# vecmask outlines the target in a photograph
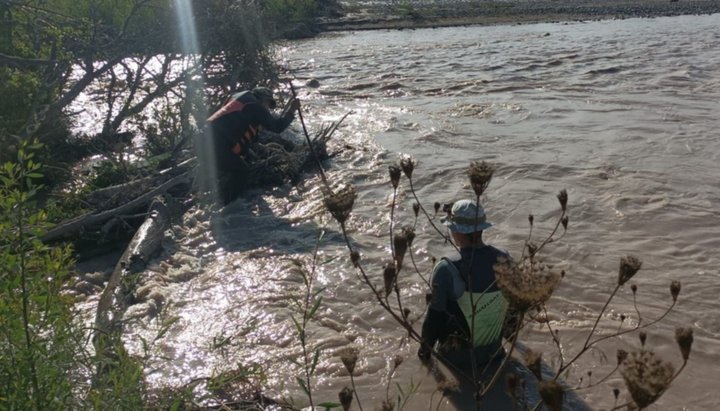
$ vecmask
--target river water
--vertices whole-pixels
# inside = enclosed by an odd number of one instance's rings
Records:
[[[618,258],[629,253],[643,259],[643,268],[632,281],[639,285],[638,304],[644,321],[660,316],[671,302],[669,287],[671,279],[683,282],[678,305],[663,322],[648,329],[648,346],[679,367],[682,361],[672,336],[676,326],[693,326],[696,339],[689,364],[655,409],[711,410],[720,407],[716,385],[720,377],[719,222],[720,102],[720,15],[559,24],[512,25],[330,34],[285,45],[278,53],[294,71],[306,121],[311,131],[350,112],[329,146],[338,154],[325,164],[330,181],[352,183],[359,192],[348,229],[375,283],[382,285],[382,265],[389,257],[389,218],[392,193],[386,170],[402,153],[418,160],[413,182],[423,206],[431,210],[433,204],[473,196],[464,173],[471,161],[484,160],[496,165],[497,171],[483,201],[494,227],[486,232],[486,241],[519,256],[528,230],[527,215],[535,214],[535,238],[548,233],[558,215],[557,192],[565,187],[569,194],[569,233],[546,248],[546,258],[568,272],[548,307],[552,327],[558,329],[567,356],[576,353],[617,279]],[[405,343],[402,330],[381,310],[351,264],[336,222],[323,211],[319,176],[312,174],[298,186],[252,191],[220,212],[191,210],[169,235],[165,253],[146,272],[141,294],[148,302],[131,307],[126,344],[136,353],[142,353],[141,337],[151,342],[148,379],[154,384],[179,384],[241,365],[260,364],[265,371],[270,394],[293,397],[300,406],[305,403],[294,377],[301,374],[291,360],[302,353],[290,316],[299,316],[291,301],[302,293],[303,279],[293,267],[297,260],[310,271],[317,245],[316,286],[324,287],[322,303],[307,332],[311,346],[321,348],[315,399],[332,400],[349,379],[338,357],[341,348],[360,348],[356,379],[365,409],[373,409],[385,396],[391,362],[396,355],[405,358],[388,390],[394,399],[397,384],[422,383],[407,409],[427,408],[436,386],[415,358],[416,345]],[[597,381],[615,366],[615,350],[639,348],[636,333],[606,341],[581,359],[566,381]],[[431,261],[452,249],[420,218],[412,254],[424,276],[431,270]],[[601,322],[597,333],[604,336],[618,330],[620,314],[627,314],[624,329],[638,321],[629,287],[620,291]],[[419,275],[408,272],[399,281],[412,317],[422,316],[426,287]],[[558,354],[543,324],[530,325],[521,338],[553,365]],[[603,385],[577,392],[597,409],[614,405],[612,387],[625,388],[617,373]],[[412,197],[403,178],[395,214],[397,224],[413,224]],[[309,79],[317,79],[319,87],[302,87]]]

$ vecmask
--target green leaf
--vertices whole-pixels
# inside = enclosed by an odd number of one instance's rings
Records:
[[[320,349],[316,349],[314,354],[313,359],[311,366],[310,374],[314,374],[315,372],[315,370],[319,361],[320,352],[321,350]]]
[[[291,315],[291,318],[295,326],[296,330],[296,331],[300,336],[302,333],[302,327],[293,315]]]
[[[308,318],[312,318],[313,316],[316,312],[320,305],[322,301],[322,297],[319,297],[315,302],[309,314],[308,313]]]
[[[304,392],[309,398],[310,396],[310,392],[306,384],[305,380],[301,379],[300,377],[296,377],[296,380]]]

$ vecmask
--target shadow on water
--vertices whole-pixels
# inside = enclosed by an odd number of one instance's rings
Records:
[[[286,208],[292,206],[293,199],[285,189],[278,189],[268,196],[266,192],[256,191],[248,192],[227,205],[211,217],[210,225],[217,245],[229,252],[244,252],[260,249],[271,249],[275,252],[286,254],[304,254],[313,253],[321,229],[309,214],[301,217],[289,217]],[[339,236],[332,235],[324,238],[323,242],[332,241],[337,237],[338,243],[343,239]]]

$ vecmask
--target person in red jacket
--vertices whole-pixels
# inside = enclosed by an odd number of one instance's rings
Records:
[[[244,91],[234,94],[225,104],[208,118],[206,128],[212,140],[213,146],[214,167],[217,173],[219,198],[225,205],[238,195],[247,170],[247,160],[255,159],[251,148],[256,139],[259,132],[264,129],[277,133],[284,131],[293,121],[295,112],[300,109],[300,100],[292,99],[286,111],[279,117],[275,117],[270,110],[276,109],[276,102],[271,89],[259,87],[249,91]]]

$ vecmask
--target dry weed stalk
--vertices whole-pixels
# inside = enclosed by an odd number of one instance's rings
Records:
[[[362,280],[371,290],[379,303],[407,332],[407,338],[420,342],[420,336],[414,329],[408,318],[410,310],[402,308],[401,289],[398,280],[408,254],[413,258],[412,246],[418,217],[422,213],[436,232],[448,243],[450,239],[433,221],[441,209],[448,213],[453,203],[434,202],[434,215],[429,214],[418,197],[413,184],[413,174],[417,162],[407,155],[388,168],[393,194],[390,215],[390,247],[392,251],[392,261],[387,263],[383,271],[384,289],[375,286],[364,269],[359,252],[351,245],[346,226],[357,193],[349,186],[336,193],[328,191],[325,197],[326,207],[340,224],[350,255],[350,259]],[[556,194],[560,207],[557,220],[549,234],[537,242],[533,241],[534,215],[528,215],[530,229],[520,258],[500,261],[494,266],[497,285],[515,313],[517,319],[504,335],[509,342],[508,354],[487,384],[481,384],[475,369],[472,376],[465,376],[476,384],[476,395],[480,400],[498,380],[517,343],[519,332],[524,326],[526,313],[536,310],[548,318],[546,305],[566,272],[554,269],[539,258],[540,253],[549,244],[562,238],[567,232],[569,224],[568,208],[569,196],[565,189]],[[560,410],[568,389],[560,381],[560,377],[587,352],[606,339],[615,338],[631,332],[639,332],[643,341],[644,329],[662,320],[674,307],[681,289],[680,283],[674,280],[670,287],[672,303],[659,318],[644,323],[634,299],[638,320],[634,328],[622,329],[626,316],[622,315],[618,330],[610,335],[593,338],[600,320],[618,291],[638,273],[642,266],[641,260],[633,256],[626,256],[620,259],[617,283],[597,317],[580,350],[570,358],[566,358],[557,330],[552,329],[549,320],[543,320],[558,351],[559,363],[552,377],[544,378],[540,372],[541,356],[530,351],[527,355],[527,365],[538,380],[542,401],[533,407],[538,410],[543,402],[549,410]],[[676,374],[662,362],[655,361],[654,355],[643,349],[639,354],[618,350],[617,366],[607,375],[594,382],[590,380],[592,373],[588,372],[588,384],[579,388],[588,388],[602,383],[619,370],[626,382],[636,405],[642,408],[657,400],[687,363],[693,339],[691,329],[678,329],[675,336],[685,363]],[[395,232],[395,209],[402,172],[407,178],[413,201],[414,224]],[[485,162],[473,162],[467,170],[468,179],[478,201],[486,191],[492,179],[495,167]],[[507,381],[515,399],[520,381]],[[413,259],[412,269],[431,287]],[[438,386],[444,397],[452,392],[444,383]],[[388,396],[379,409],[391,409],[393,405]],[[392,305],[387,299],[394,290],[398,303]],[[433,349],[432,356],[442,360],[442,354]],[[635,299],[638,287],[633,283],[631,290]],[[646,368],[655,379],[646,380]],[[426,294],[426,305],[430,302],[431,294]],[[400,363],[395,362],[391,375]],[[562,235],[557,235],[562,226]]]

